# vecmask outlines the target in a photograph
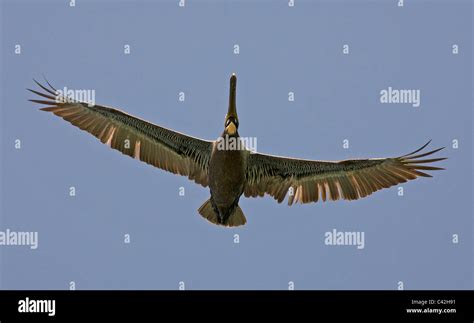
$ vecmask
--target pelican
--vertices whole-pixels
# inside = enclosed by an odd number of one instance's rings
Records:
[[[412,180],[418,177],[433,177],[423,171],[443,170],[441,168],[427,165],[447,158],[421,158],[434,154],[445,147],[420,153],[431,141],[411,153],[391,158],[377,158],[336,161],[307,160],[269,155],[242,149],[219,148],[220,143],[231,140],[239,140],[239,122],[236,105],[236,95],[237,77],[234,73],[230,78],[230,90],[228,110],[224,120],[224,130],[218,140],[210,141],[197,138],[154,124],[128,114],[118,109],[84,102],[62,95],[47,81],[44,85],[34,80],[39,87],[39,91],[27,89],[35,94],[47,99],[31,99],[32,102],[44,105],[40,110],[50,112],[98,138],[102,143],[131,157],[169,172],[185,176],[210,190],[210,198],[204,202],[198,211],[201,216],[214,224],[229,227],[242,226],[248,221],[239,205],[239,200],[242,194],[246,197],[262,197],[267,193],[280,204],[288,194],[287,204],[334,200],[355,200],[366,197],[379,190]]]

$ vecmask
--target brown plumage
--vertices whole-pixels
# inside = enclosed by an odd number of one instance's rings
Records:
[[[210,186],[211,197],[198,210],[201,215],[212,223],[231,227],[246,224],[246,219],[238,203],[242,193],[246,197],[270,195],[280,203],[288,196],[288,204],[313,202],[339,199],[354,200],[365,197],[380,189],[390,187],[420,177],[432,177],[423,171],[439,170],[444,169],[427,165],[447,158],[424,158],[437,152],[443,148],[436,149],[425,153],[420,153],[430,142],[413,152],[399,157],[332,161],[307,160],[253,153],[245,149],[221,149],[219,143],[231,140],[240,140],[238,129],[239,124],[236,108],[236,77],[234,73],[230,80],[229,108],[225,120],[224,132],[217,141],[208,141],[189,136],[145,121],[113,108],[97,105],[91,105],[58,96],[58,92],[47,81],[48,87],[34,81],[44,92],[28,89],[32,92],[49,100],[29,100],[46,106],[40,110],[51,112],[81,129],[91,133],[103,143],[131,157],[175,174],[186,176],[205,187]]]
[[[429,144],[428,142],[418,150],[403,156],[392,158],[379,158],[338,161],[334,162],[305,160],[251,153],[248,163],[248,173],[246,187],[244,193],[246,197],[262,196],[268,194],[274,197],[279,203],[283,201],[289,189],[288,204],[316,202],[320,199],[324,201],[341,199],[354,200],[365,197],[380,189],[390,187],[420,177],[432,177],[420,170],[440,170],[444,168],[423,165],[425,164],[443,160],[447,158],[421,159],[437,152],[443,148],[441,148],[421,154],[415,155]]]

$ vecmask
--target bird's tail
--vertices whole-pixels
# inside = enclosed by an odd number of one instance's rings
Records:
[[[199,214],[208,221],[217,225],[221,225],[229,227],[234,227],[243,225],[247,222],[242,210],[241,210],[240,206],[237,205],[234,210],[225,223],[221,223],[219,219],[218,215],[212,206],[211,199],[207,199],[198,210]]]

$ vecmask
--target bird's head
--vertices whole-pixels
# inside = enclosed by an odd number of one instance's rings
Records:
[[[236,110],[236,88],[237,78],[234,72],[230,79],[230,86],[229,105],[227,114],[225,118],[225,125],[224,123],[225,128],[224,133],[233,136],[238,136],[238,132],[237,132],[239,124],[238,118]]]

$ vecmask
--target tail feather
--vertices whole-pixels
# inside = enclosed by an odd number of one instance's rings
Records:
[[[214,210],[210,199],[207,199],[201,206],[198,210],[199,214],[204,218],[212,223],[217,224],[219,224],[219,221],[217,213]]]
[[[231,214],[228,220],[226,225],[230,227],[234,227],[244,225],[247,221],[245,215],[244,215],[242,210],[239,205],[237,205],[234,210],[233,214]]]
[[[232,214],[228,218],[226,223],[221,223],[217,213],[216,212],[213,207],[210,199],[207,199],[201,206],[198,210],[199,214],[204,218],[210,222],[214,224],[229,227],[234,227],[243,225],[247,222],[242,210],[241,210],[240,206],[236,206]]]

